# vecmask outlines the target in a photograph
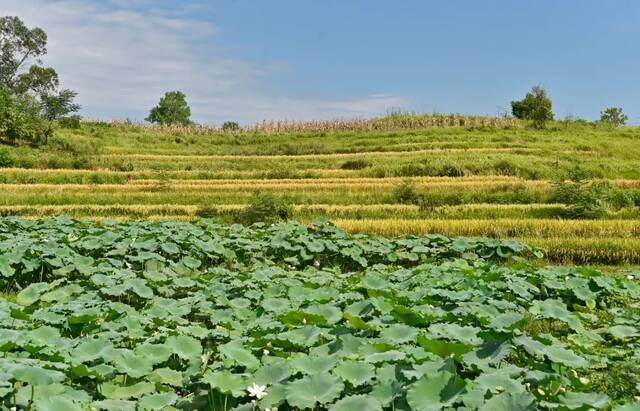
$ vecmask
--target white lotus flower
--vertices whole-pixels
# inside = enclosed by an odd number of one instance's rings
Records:
[[[629,280],[633,280],[634,278],[634,276],[632,275],[628,275],[627,278]]]
[[[254,383],[255,384],[253,384],[247,388],[247,390],[250,396],[255,397],[259,400],[267,395],[266,388],[268,388],[264,385],[258,385]]]

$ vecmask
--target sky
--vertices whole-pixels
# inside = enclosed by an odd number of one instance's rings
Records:
[[[18,15],[27,25],[42,27],[49,36],[48,54],[43,61],[58,70],[64,87],[77,91],[82,115],[89,118],[143,120],[165,91],[180,90],[186,94],[195,121],[216,124],[229,120],[250,123],[266,119],[294,120],[375,116],[394,110],[496,115],[507,109],[511,100],[523,97],[532,85],[541,84],[552,98],[556,117],[572,116],[596,120],[604,107],[621,106],[635,124],[640,124],[640,0],[438,0],[222,0],[0,0],[0,15]]]

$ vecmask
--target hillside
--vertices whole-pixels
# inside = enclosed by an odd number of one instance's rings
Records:
[[[63,214],[75,217],[107,218],[161,218],[192,219],[203,215],[227,222],[246,205],[255,190],[284,197],[293,204],[293,218],[306,221],[323,214],[347,231],[394,235],[428,233],[515,238],[547,249],[547,256],[552,261],[599,264],[640,264],[640,128],[602,128],[577,122],[557,123],[540,132],[520,125],[494,126],[453,126],[370,131],[366,130],[285,133],[273,131],[227,132],[198,128],[152,128],[116,123],[83,123],[80,130],[62,129],[48,147],[37,149],[22,147],[8,149],[12,163],[0,170],[0,214],[32,217]],[[597,205],[596,215],[572,203],[581,199]],[[582,181],[558,186],[559,180]]]

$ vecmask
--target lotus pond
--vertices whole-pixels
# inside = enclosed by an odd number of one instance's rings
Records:
[[[470,409],[497,410],[579,410],[596,409],[637,410],[640,388],[640,284],[634,276],[614,277],[587,268],[539,267],[540,251],[517,242],[482,238],[451,238],[435,235],[389,239],[348,234],[321,220],[310,226],[292,223],[269,226],[222,226],[207,220],[196,222],[88,222],[61,218],[41,220],[2,218],[0,228],[0,409],[71,410],[290,410],[305,409],[346,411]]]

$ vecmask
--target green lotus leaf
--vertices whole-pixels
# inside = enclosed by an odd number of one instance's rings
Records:
[[[608,328],[608,332],[614,337],[618,339],[626,339],[640,336],[637,328],[631,326],[621,325],[617,325]]]
[[[106,399],[115,400],[124,400],[132,398],[139,398],[144,395],[154,393],[156,389],[155,385],[147,382],[141,382],[131,385],[121,385],[110,383],[105,383],[100,386],[100,392]]]
[[[33,304],[39,300],[41,295],[45,292],[51,288],[51,284],[47,283],[33,283],[18,293],[16,300],[17,303],[24,306],[28,306]]]
[[[155,344],[145,343],[135,347],[134,350],[135,354],[149,361],[154,365],[166,362],[169,358],[173,352],[172,348],[165,344]]]
[[[124,373],[134,378],[139,378],[150,374],[153,368],[153,363],[149,360],[143,357],[136,355],[133,351],[125,349],[120,349],[118,350],[112,350],[105,355],[105,360],[112,363],[119,372]]]
[[[290,362],[291,367],[296,370],[311,375],[319,373],[325,373],[334,368],[338,360],[336,356],[318,356],[318,357],[301,354],[291,359]]]
[[[441,323],[433,324],[428,328],[430,332],[438,336],[443,337],[461,342],[465,344],[474,345],[482,343],[482,339],[477,336],[477,333],[481,331],[479,328],[470,326],[461,326],[457,324],[453,324],[449,323],[445,324]]]
[[[559,397],[561,403],[569,409],[582,409],[586,406],[592,409],[599,409],[607,407],[609,403],[609,399],[608,395],[597,393],[571,392],[567,392]]]
[[[119,400],[104,400],[100,401],[95,401],[90,405],[97,410],[112,411],[136,411],[137,404],[133,401]]]
[[[253,375],[253,382],[259,385],[265,385],[270,386],[283,381],[287,379],[291,375],[291,371],[289,365],[285,361],[281,362],[275,363],[265,365],[258,369]]]
[[[334,374],[338,376],[344,381],[349,383],[354,386],[359,386],[371,380],[375,375],[375,367],[368,363],[349,360],[350,361],[344,361],[337,365],[333,371]]]
[[[160,393],[148,395],[141,398],[138,402],[138,406],[140,410],[159,410],[172,405],[178,400],[178,396],[173,392],[166,393]]]
[[[82,407],[71,399],[64,396],[53,396],[34,400],[34,408],[40,411],[83,411],[83,407]]]
[[[240,365],[245,367],[249,370],[254,370],[260,366],[260,361],[248,350],[244,348],[240,342],[236,341],[232,341],[228,343],[218,347],[219,351],[228,358],[234,361]]]
[[[72,358],[81,362],[86,362],[93,361],[101,357],[114,347],[109,340],[98,338],[96,339],[91,339],[83,342],[71,351]]]
[[[287,402],[293,407],[306,408],[313,408],[318,404],[322,405],[331,402],[339,396],[344,387],[343,383],[336,377],[326,373],[321,373],[313,375],[307,376],[301,379],[293,381],[288,385],[286,397]]]
[[[65,374],[59,371],[42,368],[35,366],[22,365],[12,369],[11,373],[14,379],[32,385],[46,385],[63,381],[65,378]]]
[[[480,409],[482,411],[533,411],[536,409],[535,402],[535,398],[530,393],[522,391],[524,392],[504,392],[488,400]]]
[[[381,330],[380,337],[387,340],[392,342],[395,344],[399,344],[414,340],[418,333],[418,330],[412,327],[402,324],[396,324]]]
[[[186,360],[191,360],[198,359],[202,354],[202,347],[199,341],[192,337],[186,336],[180,335],[182,336],[174,336],[168,337],[165,343],[172,351],[175,354],[179,357]]]
[[[247,385],[243,376],[237,374],[233,374],[226,370],[223,371],[208,371],[203,375],[202,381],[210,385],[212,389],[216,389],[224,394],[230,394],[236,397],[244,396]]]
[[[159,368],[154,370],[148,377],[150,381],[162,384],[170,385],[176,387],[183,387],[183,376],[181,372],[173,370],[169,368]]]
[[[444,407],[453,405],[461,394],[465,393],[466,387],[466,383],[455,374],[445,371],[441,371],[435,374],[426,375],[410,386],[407,391],[407,401],[413,411],[425,411],[438,410]]]
[[[0,275],[7,278],[12,277],[15,273],[15,269],[12,267],[11,262],[9,255],[0,255]]]
[[[329,409],[329,411],[382,411],[382,406],[378,400],[374,398],[363,395],[352,395],[344,398],[338,401],[333,405]]]

